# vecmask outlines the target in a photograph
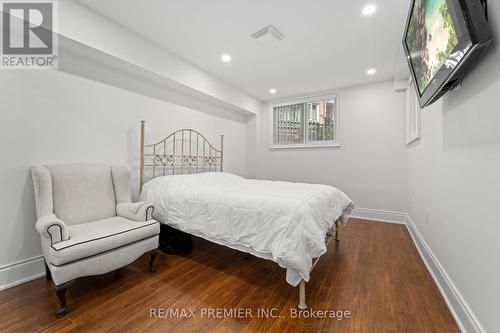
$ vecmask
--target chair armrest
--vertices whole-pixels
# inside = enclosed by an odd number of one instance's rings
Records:
[[[154,208],[152,204],[147,202],[138,202],[136,203],[127,203],[117,204],[116,209],[117,215],[131,220],[138,221],[148,221],[154,218],[152,216]]]
[[[37,221],[36,224],[36,229],[41,236],[51,239],[51,245],[59,242],[64,241],[69,239],[69,230],[67,226],[63,221],[59,219],[54,214],[51,214],[40,217]]]

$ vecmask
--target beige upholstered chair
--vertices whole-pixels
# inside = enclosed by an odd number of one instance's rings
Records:
[[[76,278],[106,273],[127,265],[148,251],[151,255],[150,262],[150,270],[155,271],[154,264],[160,229],[159,223],[152,219],[153,206],[145,202],[131,203],[130,184],[130,171],[127,167],[95,164],[62,164],[58,165],[37,166],[32,168],[37,217],[36,228],[41,236],[41,245],[46,264],[47,278],[53,280],[61,305],[56,314],[59,318],[67,312],[65,296],[66,289]]]

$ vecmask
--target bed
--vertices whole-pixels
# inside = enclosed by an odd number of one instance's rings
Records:
[[[286,279],[289,284],[299,287],[299,309],[306,309],[305,284],[310,278],[310,273],[321,255],[325,253],[331,240],[340,240],[340,231],[347,221],[354,204],[342,191],[327,185],[296,183],[247,179],[223,171],[223,135],[220,140],[220,149],[216,149],[201,133],[191,129],[184,129],[174,132],[159,142],[145,145],[145,121],[141,125],[141,163],[140,174],[141,200],[150,202],[155,206],[154,215],[157,220],[174,228],[201,238],[275,262],[286,270]]]

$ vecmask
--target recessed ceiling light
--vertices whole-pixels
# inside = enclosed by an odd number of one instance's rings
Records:
[[[277,90],[275,89],[270,89],[269,93],[272,94],[276,94]]]
[[[223,54],[221,58],[222,61],[225,62],[230,62],[231,60],[231,56],[227,54]]]
[[[369,75],[374,75],[376,73],[376,69],[372,68],[370,69],[368,69],[366,73]]]
[[[362,13],[365,16],[369,16],[375,13],[377,8],[376,5],[372,4],[368,4],[370,5],[367,5],[363,8]]]

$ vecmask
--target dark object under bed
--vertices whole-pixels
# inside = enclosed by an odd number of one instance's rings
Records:
[[[173,228],[169,226],[164,224],[160,224],[160,228],[159,247],[162,252],[169,254],[182,254],[189,253],[192,249],[192,237],[188,234]]]

